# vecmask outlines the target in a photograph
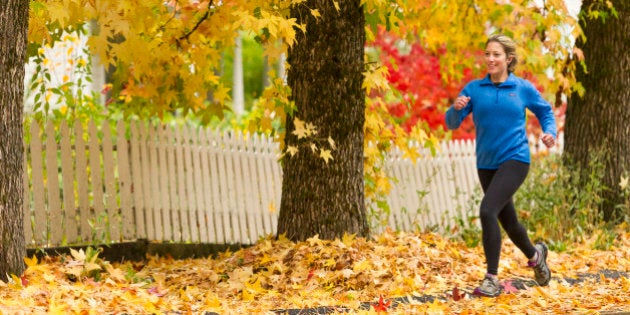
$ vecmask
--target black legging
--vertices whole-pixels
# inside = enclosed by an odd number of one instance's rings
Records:
[[[517,190],[524,181],[529,171],[529,164],[510,160],[505,162],[496,170],[478,169],[478,176],[484,192],[480,207],[480,216],[482,227],[482,240],[487,263],[487,272],[497,276],[501,247],[501,233],[498,221],[513,243],[524,253],[527,258],[532,258],[535,254],[536,250],[529,238],[526,229],[518,220],[512,197]]]

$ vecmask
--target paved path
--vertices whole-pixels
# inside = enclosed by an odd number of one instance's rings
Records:
[[[302,309],[278,309],[272,311],[278,315],[321,315],[335,313],[348,313],[356,311],[350,308],[341,306],[323,306],[321,307]],[[389,309],[393,310],[399,305],[404,304],[408,304],[412,301],[416,303],[432,303],[435,299],[448,300],[452,298],[450,292],[440,295],[427,295],[398,297],[389,299],[391,302]],[[571,285],[577,284],[589,279],[599,279],[603,274],[606,278],[613,279],[617,279],[621,277],[629,277],[629,273],[612,270],[603,270],[596,274],[581,274],[576,278],[565,278],[563,279]],[[538,285],[534,280],[512,279],[511,283],[517,290],[523,290],[529,287]],[[362,302],[357,310],[369,311],[372,304],[377,302]],[[630,315],[630,308],[626,311],[622,312],[612,312],[602,313],[602,315]],[[460,290],[470,297],[470,290],[462,290]],[[206,313],[206,315],[212,315],[215,313]]]

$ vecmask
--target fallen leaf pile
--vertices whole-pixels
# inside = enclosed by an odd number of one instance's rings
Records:
[[[620,234],[617,246],[608,251],[592,250],[589,242],[577,244],[564,253],[550,252],[548,262],[554,275],[548,287],[531,286],[533,271],[526,267],[526,259],[508,239],[503,242],[500,270],[504,293],[496,298],[474,298],[469,294],[479,283],[485,271],[485,262],[481,247],[468,248],[461,243],[450,241],[436,234],[386,232],[369,240],[349,236],[333,241],[321,240],[316,237],[297,243],[286,240],[263,239],[253,246],[231,253],[224,253],[215,258],[178,260],[161,257],[149,257],[146,262],[109,263],[97,258],[98,252],[73,251],[71,256],[48,258],[42,261],[26,258],[28,267],[24,275],[0,284],[0,314],[213,314],[281,314],[298,309],[321,309],[330,313],[391,314],[585,314],[607,311],[630,311],[630,234]],[[603,271],[618,271],[616,278]]]

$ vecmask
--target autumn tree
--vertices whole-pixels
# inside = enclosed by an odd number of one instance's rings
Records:
[[[24,269],[25,246],[24,231],[23,194],[23,128],[22,123],[25,68],[29,4],[29,0],[7,0],[0,8],[0,176],[0,279],[6,281],[9,274],[21,275]]]
[[[419,42],[428,53],[439,53],[439,64],[444,77],[461,80],[465,69],[475,67],[476,59],[461,52],[481,49],[489,32],[505,32],[519,42],[519,55],[528,56],[519,67],[531,72],[551,91],[569,89],[574,79],[571,72],[561,71],[564,63],[556,61],[569,53],[562,31],[557,25],[567,22],[564,0],[549,0],[538,6],[531,1],[511,2],[455,0],[381,1],[370,0],[214,1],[174,1],[152,0],[141,1],[33,0],[30,39],[35,46],[49,42],[60,29],[72,29],[93,21],[100,27],[88,40],[90,48],[105,64],[114,66],[110,105],[130,114],[146,117],[159,117],[174,111],[197,116],[204,122],[218,116],[230,106],[229,89],[217,76],[222,50],[231,49],[238,32],[250,33],[262,44],[271,64],[284,53],[289,52],[289,87],[285,86],[279,73],[257,102],[249,125],[250,131],[270,133],[282,143],[284,179],[278,232],[295,239],[303,239],[318,234],[331,239],[345,232],[368,235],[364,201],[387,193],[387,174],[382,166],[389,150],[396,146],[403,149],[407,158],[418,158],[418,152],[408,144],[411,137],[434,149],[437,142],[427,130],[413,126],[403,129],[389,113],[386,99],[365,95],[384,95],[375,91],[388,90],[387,68],[379,61],[364,59],[364,44],[374,40],[379,24],[409,42]],[[550,68],[555,76],[552,80],[545,75]]]
[[[630,43],[628,36],[630,32],[630,1],[614,1],[614,9],[611,1],[591,0],[584,0],[580,17],[580,24],[583,29],[585,37],[578,38],[576,45],[583,50],[586,68],[578,67],[576,77],[583,84],[585,91],[583,95],[575,93],[571,95],[566,114],[565,139],[565,158],[568,163],[576,163],[581,170],[588,170],[591,165],[591,158],[602,153],[601,161],[604,165],[603,183],[608,189],[603,192],[603,217],[608,221],[621,218],[624,214],[615,209],[615,205],[622,204],[627,201],[622,199],[620,183],[623,176],[627,177],[630,170],[630,129],[628,125],[630,118]]]
[[[368,236],[368,228],[364,198],[363,167],[363,157],[365,109],[365,92],[362,87],[364,66],[365,26],[364,12],[359,0],[338,1],[338,7],[331,1],[310,0],[303,5],[296,5],[291,10],[291,17],[296,19],[297,23],[306,25],[306,32],[297,34],[295,45],[289,49],[288,61],[291,66],[288,73],[288,83],[293,93],[291,97],[298,109],[294,114],[296,120],[288,119],[285,144],[298,149],[296,153],[286,155],[282,161],[283,173],[282,202],[279,215],[278,234],[284,234],[291,239],[300,240],[316,235],[326,239],[341,237],[345,233]],[[312,126],[312,132],[305,134],[305,128],[295,124],[301,120]],[[309,10],[317,10],[321,16],[313,16]]]

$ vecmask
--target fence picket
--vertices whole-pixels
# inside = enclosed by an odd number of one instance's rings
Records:
[[[153,211],[155,204],[153,189],[152,166],[150,155],[151,146],[150,129],[151,127],[147,124],[139,124],[140,136],[140,160],[142,168],[143,195],[144,197],[144,207],[142,210],[144,214],[144,225],[146,229],[146,236],[148,239],[157,240],[157,236],[156,227],[153,221]]]
[[[118,185],[120,193],[120,207],[121,229],[121,234],[122,240],[131,240],[135,238],[133,219],[133,212],[132,187],[130,167],[131,167],[129,155],[130,153],[129,143],[126,137],[126,129],[125,125],[121,120],[116,124],[117,144],[117,148],[116,152],[117,158],[118,181]]]
[[[193,222],[196,224],[195,230],[197,237],[197,242],[205,242],[207,239],[207,224],[204,217],[204,199],[203,178],[202,180],[203,175],[200,171],[201,167],[201,152],[199,142],[200,144],[200,131],[195,127],[190,133],[191,159],[192,164],[191,167],[191,176],[194,182],[194,196],[193,200],[194,204],[194,211],[192,214],[194,218]]]
[[[208,177],[212,179],[210,182],[210,188],[209,192],[211,196],[212,206],[211,204],[212,213],[208,215],[213,217],[213,228],[215,229],[214,233],[216,236],[216,241],[220,243],[227,243],[226,234],[227,229],[224,224],[224,210],[223,199],[221,193],[224,188],[221,184],[218,162],[220,158],[218,153],[219,149],[218,147],[219,143],[217,135],[213,130],[208,129],[206,132],[206,137],[208,142],[209,166],[209,173]]]
[[[176,172],[177,166],[176,155],[176,147],[174,135],[174,128],[168,126],[164,131],[163,141],[166,145],[166,165],[167,172],[165,181],[168,182],[169,192],[168,200],[167,217],[170,221],[171,233],[172,237],[169,239],[179,242],[183,242],[182,233],[179,215],[180,207]]]
[[[406,173],[399,170],[403,165],[400,163],[392,164],[388,170],[391,176],[393,176],[392,180],[398,184],[393,186],[391,192],[396,195],[406,196],[406,193],[405,189],[407,185],[404,178],[401,177],[401,173]],[[390,225],[393,229],[397,230],[402,228],[400,225],[402,218],[405,214],[404,214],[408,209],[402,207],[397,198],[389,201],[390,208],[390,212],[389,221]],[[399,162],[398,152],[393,152],[393,160]]]
[[[116,185],[116,177],[115,164],[113,150],[113,145],[110,124],[106,121],[101,125],[102,139],[102,160],[104,187],[105,208],[103,214],[107,216],[107,220],[108,224],[105,225],[110,240],[113,241],[118,242],[122,241],[120,230],[121,232],[120,212],[117,199],[118,193]]]
[[[194,170],[192,174],[194,178],[195,186],[195,210],[194,215],[197,223],[197,232],[199,236],[198,241],[201,242],[207,242],[208,238],[207,229],[207,223],[205,219],[205,202],[204,198],[205,190],[203,184],[203,176],[206,175],[201,172],[202,167],[201,160],[201,147],[200,143],[202,142],[203,134],[199,129],[195,128],[191,133],[191,143],[193,156],[192,157],[192,170]]]
[[[78,206],[79,226],[79,232],[80,240],[84,242],[91,240],[91,231],[88,220],[90,209],[88,179],[87,153],[84,138],[84,130],[83,126],[80,122],[76,122],[74,126],[75,151],[76,165],[75,171],[76,173]]]
[[[150,216],[147,216],[147,225],[151,227],[154,233],[152,239],[159,240],[164,240],[164,227],[162,223],[161,210],[161,200],[159,166],[159,155],[157,141],[157,127],[150,124],[148,128],[147,160],[149,161],[150,167],[149,165],[150,172],[148,175],[150,186],[151,205],[153,205],[148,212]]]
[[[74,175],[71,139],[68,126],[66,122],[62,121],[60,128],[61,159],[63,203],[64,214],[63,219],[63,225],[67,242],[74,243],[78,242],[78,236],[77,211],[75,203],[75,190],[74,185],[75,179]]]
[[[46,212],[45,189],[43,158],[42,140],[41,129],[38,123],[33,122],[31,125],[30,135],[31,141],[30,145],[32,178],[32,183],[34,210],[34,239],[36,244],[48,246],[48,220]]]
[[[23,188],[24,192],[23,197],[23,204],[24,226],[24,235],[26,247],[33,244],[33,229],[34,227],[32,223],[33,222],[32,218],[33,214],[31,210],[31,197],[29,184],[29,180],[28,173],[29,175],[28,154],[29,151],[27,146],[25,144],[25,149],[23,155]]]
[[[195,192],[193,158],[194,151],[193,144],[191,144],[192,131],[190,127],[186,126],[183,129],[183,143],[184,149],[185,171],[186,177],[187,199],[186,214],[188,221],[187,227],[189,230],[190,237],[192,242],[198,242],[199,240],[198,224],[196,215],[197,207]]]
[[[270,212],[270,216],[272,225],[271,228],[274,234],[277,229],[278,213],[277,209],[279,209],[280,205],[282,189],[282,171],[278,162],[278,156],[279,148],[278,144],[270,138],[268,138],[264,141],[264,145],[266,154],[266,161],[268,166],[265,178],[268,178],[271,183],[270,190],[271,202],[271,206],[273,206],[273,211]]]
[[[260,159],[257,160],[257,171],[260,177],[267,179],[265,182],[261,183],[262,200],[263,206],[264,211],[269,214],[267,217],[271,222],[271,227],[275,233],[276,230],[277,220],[275,220],[274,215],[279,209],[280,204],[275,202],[274,189],[274,183],[273,178],[268,171],[270,169],[266,166],[269,162],[270,157],[269,152],[269,147],[265,141],[261,141],[261,148],[263,153]]]
[[[257,209],[261,209],[260,205],[257,201],[259,200],[257,185],[260,181],[252,165],[253,159],[257,153],[254,145],[252,136],[241,135],[243,138],[243,145],[239,155],[242,165],[242,179],[244,187],[242,195],[243,195],[244,206],[243,210],[245,213],[248,224],[248,237],[250,242],[254,242],[261,236],[266,235],[262,221],[262,213],[259,211],[254,210]]]
[[[229,169],[231,166],[226,150],[228,150],[225,133],[224,135],[217,134],[217,139],[219,139],[222,146],[217,155],[218,160],[219,178],[223,179],[222,185],[222,197],[223,201],[221,210],[223,217],[223,223],[225,228],[226,236],[225,234],[226,243],[232,244],[237,242],[238,232],[238,228],[236,225],[237,221],[233,217],[233,198],[232,178]]]
[[[257,160],[264,157],[264,153],[262,149],[262,145],[258,134],[250,135],[249,142],[250,147],[247,156],[248,160],[247,163],[249,168],[247,171],[251,180],[249,180],[251,192],[248,194],[250,201],[248,208],[250,213],[249,216],[253,217],[257,225],[257,236],[260,237],[272,233],[271,229],[271,225],[268,219],[268,208],[263,202],[262,191],[262,187],[265,183],[265,179],[260,176],[256,164]]]
[[[142,239],[148,238],[148,232],[146,228],[145,211],[146,207],[145,202],[145,188],[143,163],[141,161],[142,153],[142,149],[141,145],[142,141],[142,131],[140,130],[141,126],[138,122],[132,122],[130,126],[131,177],[132,179],[132,183],[130,187],[133,198],[135,233],[136,237]]]
[[[159,171],[155,174],[158,179],[158,186],[159,196],[155,196],[160,198],[160,212],[159,217],[161,221],[156,223],[163,227],[163,231],[162,240],[173,240],[173,232],[172,221],[170,217],[170,183],[168,173],[168,169],[167,152],[169,145],[167,141],[166,132],[167,126],[164,125],[160,126],[156,126],[157,133],[156,134],[156,146],[157,152],[156,156],[158,163]]]
[[[59,175],[58,156],[57,158],[58,149],[56,139],[56,132],[52,121],[48,121],[45,128],[46,135],[47,133],[45,156],[46,154],[46,165],[47,177],[46,184],[48,192],[48,212],[50,228],[50,242],[53,244],[58,244],[62,242],[64,233],[62,223],[62,215],[59,181]]]
[[[203,230],[207,237],[207,242],[212,243],[216,243],[217,241],[214,216],[213,217],[212,196],[211,183],[213,178],[211,178],[209,162],[210,164],[210,149],[209,151],[210,141],[207,130],[199,130],[199,148],[201,168],[198,171],[202,174],[201,178],[203,187],[203,195],[202,193],[203,207],[201,211],[202,212],[205,224],[199,227]]]
[[[188,242],[192,240],[190,230],[190,226],[188,216],[188,202],[186,180],[187,179],[185,169],[184,146],[184,138],[182,128],[176,128],[174,133],[175,149],[175,153],[177,164],[177,169],[178,205],[177,212],[173,214],[173,217],[178,218],[180,228],[181,226],[181,241]]]
[[[238,243],[247,244],[252,242],[248,232],[250,228],[246,215],[247,210],[244,202],[246,198],[244,184],[244,177],[242,173],[243,166],[241,157],[242,149],[240,145],[242,137],[241,132],[231,132],[231,136],[229,139],[229,145],[231,148],[230,152],[233,158],[232,157],[233,167],[232,165],[234,184],[234,211],[238,220],[238,225],[240,228],[240,233],[238,237]]]
[[[103,187],[104,185],[102,177],[101,158],[101,151],[97,128],[94,121],[92,119],[88,124],[89,144],[88,148],[89,152],[89,172],[91,179],[92,203],[90,210],[86,218],[82,218],[92,222],[91,231],[94,236],[90,238],[91,240],[100,239],[105,239],[106,233],[103,217],[105,209],[105,204]]]

